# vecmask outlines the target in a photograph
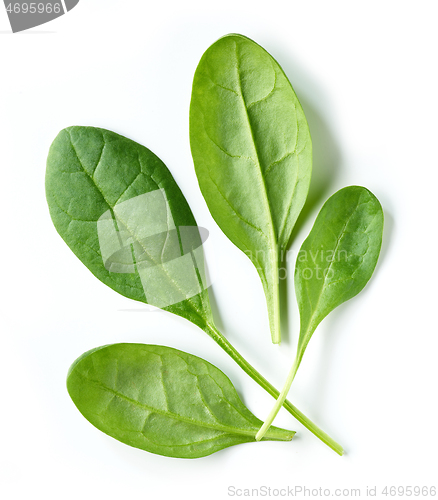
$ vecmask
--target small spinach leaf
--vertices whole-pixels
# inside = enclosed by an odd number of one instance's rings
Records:
[[[138,344],[115,344],[92,350],[80,357],[71,367],[67,379],[68,391],[73,401],[84,417],[100,430],[125,444],[154,453],[171,457],[186,458],[199,458],[236,444],[254,442],[256,433],[261,423],[243,404],[230,380],[220,370],[201,358],[169,347]],[[288,441],[292,439],[294,432],[272,427],[267,434],[266,439]]]
[[[379,256],[382,240],[384,216],[382,208],[376,197],[364,187],[352,186],[342,189],[329,198],[322,208],[308,237],[304,242],[297,257],[295,273],[295,286],[301,321],[300,334],[296,358],[281,394],[268,418],[258,434],[258,438],[263,436],[284,402],[310,339],[319,323],[334,309],[360,292],[372,276]]]
[[[322,208],[308,237],[303,244],[297,259],[295,275],[295,285],[301,320],[298,356],[300,360],[313,333],[320,322],[334,309],[360,292],[372,276],[379,256],[382,240],[384,216],[382,208],[376,197],[367,188],[352,186],[340,190],[331,197]]]
[[[261,47],[251,40],[241,35],[228,35],[215,42],[202,56],[194,77],[190,111],[190,138],[192,155],[200,187],[212,216],[228,238],[249,257],[257,269],[263,285],[268,307],[272,339],[274,343],[280,343],[278,269],[281,252],[287,245],[297,218],[306,200],[311,176],[312,162],[312,150],[310,134],[302,108],[290,83],[278,63]]]

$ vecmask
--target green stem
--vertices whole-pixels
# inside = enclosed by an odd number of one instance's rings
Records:
[[[277,279],[272,288],[270,289],[273,294],[270,301],[269,308],[269,320],[271,333],[272,343],[275,344],[280,344],[281,340],[280,312],[280,298],[279,285],[278,274],[279,272],[277,263],[276,273]]]
[[[283,405],[284,401],[285,401],[299,366],[299,361],[297,357],[289,373],[285,383],[282,390],[269,414],[256,436],[256,440],[259,441],[262,439],[272,424],[279,411]]]
[[[257,371],[252,365],[248,363],[230,343],[217,329],[214,325],[208,324],[204,330],[247,374],[269,394],[276,399],[280,396],[280,392]],[[288,400],[284,398],[282,404],[286,410],[311,432],[339,455],[343,456],[343,448],[327,434],[306,417],[302,412],[293,405]]]
[[[291,441],[295,434],[295,433],[296,432],[283,429],[272,427],[268,430],[268,431],[265,437],[266,437],[267,440],[284,441]]]
[[[279,258],[278,245],[273,253],[272,251],[272,277],[273,283],[264,282],[264,288],[265,294],[268,300],[268,312],[271,335],[272,343],[275,344],[280,344],[281,340],[280,306],[279,270]]]

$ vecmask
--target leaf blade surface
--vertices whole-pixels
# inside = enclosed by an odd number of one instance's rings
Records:
[[[191,227],[194,231],[190,236],[196,241],[198,270],[203,270],[201,241],[193,215],[184,197],[164,163],[147,148],[110,131],[93,127],[71,127],[61,131],[53,142],[48,155],[46,177],[46,194],[52,220],[58,232],[78,258],[84,263],[97,278],[124,296],[160,307],[188,319],[203,329],[212,316],[207,291],[201,282],[198,290],[181,290],[181,282],[187,282],[187,272],[191,272],[191,282],[202,281],[193,265],[187,266],[190,251],[182,251],[184,259],[178,269],[180,276],[175,275],[175,264],[164,256],[182,248],[181,232]],[[146,196],[156,198],[157,192],[162,201],[159,208],[164,207],[158,215],[164,218],[165,230],[152,241],[145,238],[144,231],[151,225],[145,216]],[[123,272],[112,272],[111,267],[104,259],[102,239],[99,235],[99,225],[108,234],[108,227],[113,226],[113,231],[107,239],[117,240],[124,236],[124,245],[120,244],[119,252],[113,252],[117,259],[128,259]],[[160,283],[160,289],[166,291],[158,298],[159,290],[149,291],[154,281]],[[147,252],[154,260],[155,266],[145,266]],[[177,232],[178,238],[167,238]],[[145,288],[151,294],[147,298]]]
[[[250,258],[259,273],[267,300],[273,341],[280,342],[279,322],[278,263],[281,250],[286,248],[294,225],[307,197],[311,175],[312,153],[310,134],[303,111],[292,87],[280,66],[264,49],[251,40],[240,35],[228,35],[215,42],[204,54],[195,73],[190,110],[190,141],[195,168],[201,190],[212,216],[229,239]]]
[[[321,210],[309,235],[302,246],[297,260],[295,274],[295,286],[301,321],[299,345],[299,357],[303,355],[306,346],[318,324],[333,310],[344,302],[352,298],[362,290],[371,277],[377,264],[382,241],[383,227],[383,210],[377,198],[367,189],[359,186],[351,186],[342,189],[329,198]]]
[[[101,431],[126,444],[157,454],[181,458],[199,458],[233,445],[255,441],[255,435],[261,423],[242,403],[229,379],[218,369],[206,361],[189,354],[169,347],[139,344],[115,344],[95,349],[83,355],[72,365],[67,378],[68,391],[73,401],[85,418]],[[267,439],[291,440],[294,432],[273,428]]]

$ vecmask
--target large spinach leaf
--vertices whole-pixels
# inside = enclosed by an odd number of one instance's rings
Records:
[[[287,245],[294,225],[307,197],[312,169],[312,150],[310,134],[302,108],[292,87],[280,66],[264,49],[251,40],[241,35],[228,35],[218,40],[203,55],[194,76],[190,113],[190,142],[196,172],[201,190],[212,216],[230,240],[249,257],[257,269],[265,290],[273,343],[280,343],[278,268],[281,254]]]
[[[309,341],[320,322],[336,307],[358,294],[365,286],[373,274],[379,256],[382,240],[384,216],[382,208],[376,197],[365,187],[351,186],[342,189],[329,198],[322,208],[309,235],[303,244],[297,258],[295,274],[295,286],[300,315],[300,334],[296,358],[281,394],[269,416],[257,436],[261,438],[269,427],[282,405],[286,397],[300,364]]]
[[[68,376],[67,385],[70,396],[81,413],[97,428],[123,443],[154,453],[171,457],[188,458],[199,458],[233,445],[255,441],[255,435],[262,422],[253,415],[241,401],[232,383],[220,370],[201,358],[169,347],[139,344],[116,344],[92,350],[80,357],[71,367]],[[269,440],[290,441],[295,432],[272,427],[265,437]]]
[[[81,261],[103,282],[126,297],[161,307],[185,318],[203,328],[212,316],[208,296],[198,271],[203,269],[203,262],[199,266],[189,265],[193,255],[186,249],[182,249],[183,232],[190,229],[191,244],[199,248],[200,238],[195,219],[185,199],[166,166],[148,149],[126,138],[107,130],[91,127],[72,127],[61,131],[52,144],[47,161],[46,184],[46,193],[52,220],[58,232]],[[146,291],[154,282],[159,280],[162,296],[158,298],[156,289],[151,290],[147,298]],[[200,289],[193,288],[193,277],[198,284]],[[175,272],[175,264],[179,262],[179,272]],[[175,257],[175,250],[179,251],[179,261]],[[190,283],[184,290],[184,283]],[[188,280],[185,272],[190,275]]]

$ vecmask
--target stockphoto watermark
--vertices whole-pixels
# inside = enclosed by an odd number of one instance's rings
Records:
[[[101,215],[97,222],[97,230],[101,255],[106,271],[117,274],[137,274],[140,278],[146,300],[149,305],[158,308],[163,308],[183,301],[201,293],[211,285],[205,266],[203,246],[208,237],[208,230],[198,226],[183,226],[175,223],[165,190],[158,189],[119,203]]]
[[[349,498],[370,497],[384,498],[393,497],[408,497],[412,496],[425,498],[426,497],[435,497],[437,493],[436,486],[407,485],[393,485],[354,487],[346,488],[348,487],[327,488],[319,487],[309,487],[302,485],[280,487],[262,486],[249,488],[231,485],[227,487],[227,497],[266,498],[294,498],[345,497]]]
[[[284,280],[288,278],[288,269],[293,267],[293,263],[296,262],[296,269],[304,280],[316,279],[321,280],[333,279],[335,275],[336,269],[335,263],[344,262],[348,261],[349,255],[347,251],[343,249],[335,251],[333,250],[325,250],[322,247],[319,249],[306,250],[301,248],[297,255],[291,251],[280,250],[279,255],[263,250],[258,250],[254,252],[247,250],[244,252],[253,262],[257,269],[262,269],[262,262],[270,262],[271,258],[278,259],[280,263],[278,270],[278,276],[279,280]]]
[[[337,497],[361,497],[361,488],[334,488],[336,489],[317,487],[319,488],[314,488],[297,485],[295,486],[280,487],[262,486],[255,488],[241,488],[234,486],[228,486],[227,491],[228,497],[277,498],[291,497],[294,498]],[[368,489],[368,496],[375,496],[369,494],[370,492]]]

